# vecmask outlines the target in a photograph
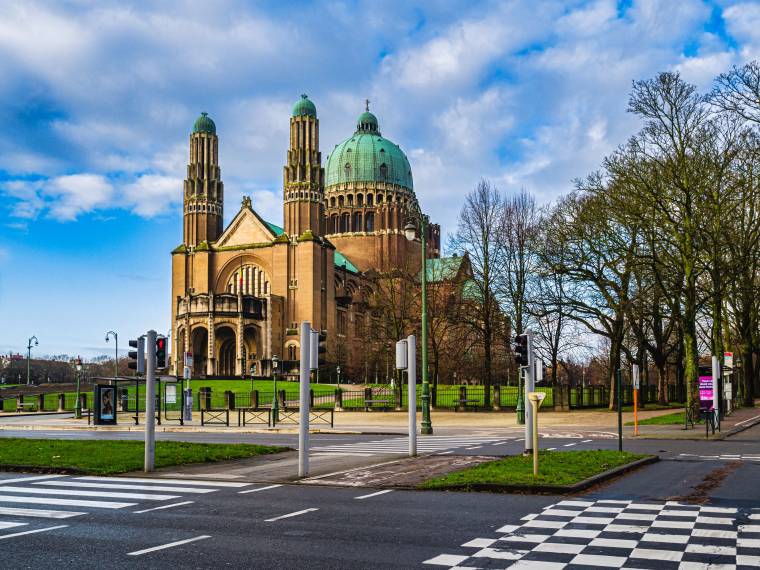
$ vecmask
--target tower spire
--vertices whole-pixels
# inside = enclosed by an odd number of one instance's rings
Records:
[[[218,163],[218,140],[215,123],[204,111],[195,121],[190,138],[190,155],[184,187],[183,203],[184,207],[184,245],[195,246],[205,241],[214,241],[222,234],[223,204],[223,184]]]
[[[315,105],[304,93],[299,100],[295,103],[290,121],[290,141],[284,173],[283,187],[284,195],[284,216],[285,232],[290,236],[299,236],[308,230],[315,236],[324,235],[324,206],[323,202],[324,182],[324,170],[321,165],[321,154],[319,150],[319,124]]]

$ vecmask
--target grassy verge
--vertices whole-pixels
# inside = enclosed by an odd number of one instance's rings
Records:
[[[25,467],[56,470],[66,470],[99,475],[122,473],[142,469],[144,456],[144,443],[140,441],[84,441],[13,438],[3,438],[0,442],[0,470],[4,467]],[[212,444],[163,441],[156,443],[155,466],[158,468],[193,463],[202,463],[244,458],[281,452],[289,448],[246,444]]]
[[[649,418],[638,421],[639,425],[683,425],[685,420],[685,411],[669,414]],[[626,422],[625,426],[630,426],[634,425],[634,422]]]
[[[419,487],[427,489],[447,489],[470,490],[482,485],[505,486],[562,485],[571,485],[608,470],[648,456],[624,452],[600,450],[590,451],[553,452],[543,451],[539,453],[539,475],[534,479],[532,456],[515,456],[479,465],[426,481]]]

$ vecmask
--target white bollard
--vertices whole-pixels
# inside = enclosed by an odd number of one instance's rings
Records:
[[[409,454],[412,458],[417,455],[416,413],[416,337],[410,334],[407,339],[407,347],[408,353],[407,357],[408,385],[409,425]]]
[[[310,401],[309,383],[310,377],[310,364],[311,326],[309,322],[305,321],[301,323],[300,348],[300,361],[299,365],[300,377],[300,395],[299,408],[300,412],[299,431],[299,477],[304,477],[308,475],[309,467],[309,423]]]

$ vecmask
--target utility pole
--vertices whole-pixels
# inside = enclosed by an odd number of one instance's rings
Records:
[[[154,469],[155,445],[155,392],[156,370],[156,342],[157,334],[155,330],[149,330],[147,333],[146,346],[147,344],[146,365],[146,373],[145,438],[144,472],[152,472]]]

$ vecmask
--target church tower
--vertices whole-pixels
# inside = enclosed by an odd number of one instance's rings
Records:
[[[321,154],[319,150],[319,124],[314,103],[304,93],[294,106],[290,122],[290,142],[287,154],[287,162],[284,168],[284,230],[290,237],[298,237],[308,230],[315,236],[324,236],[324,170],[321,165]]]
[[[218,140],[215,123],[204,111],[199,118],[195,121],[190,139],[190,157],[187,169],[187,177],[184,183],[184,245],[194,247],[202,243],[215,241],[222,234],[223,212],[223,184],[218,163]]]

